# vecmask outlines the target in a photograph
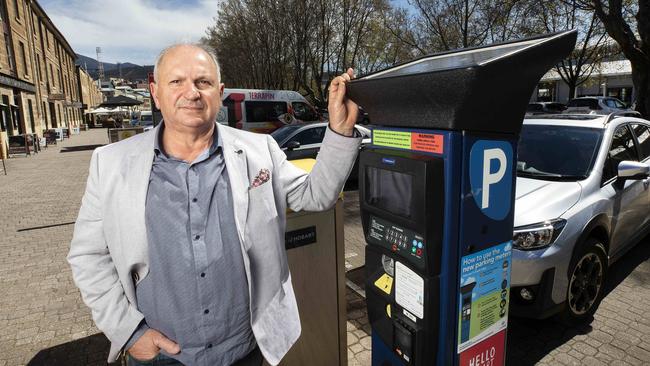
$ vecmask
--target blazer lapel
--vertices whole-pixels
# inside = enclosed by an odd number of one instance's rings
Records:
[[[143,141],[138,148],[129,157],[125,180],[127,181],[131,208],[129,227],[131,232],[127,234],[133,239],[130,242],[136,247],[134,249],[137,253],[144,254],[146,259],[147,249],[146,222],[145,217],[145,205],[154,156],[153,139],[156,133],[150,133],[149,138]]]
[[[240,238],[243,242],[246,217],[248,212],[249,198],[248,194],[249,180],[248,174],[246,152],[237,139],[229,133],[226,128],[222,128],[217,124],[218,128],[218,132],[221,136],[224,158],[230,183],[232,194],[235,218],[237,229]]]

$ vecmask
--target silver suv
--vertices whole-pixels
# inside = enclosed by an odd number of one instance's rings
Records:
[[[575,322],[589,320],[601,302],[608,267],[650,231],[650,178],[650,122],[639,118],[613,114],[608,116],[592,115],[559,115],[531,118],[524,121],[518,148],[517,177],[513,247],[511,302],[511,313],[516,316],[543,318],[560,313],[565,320]]]
[[[624,111],[630,111],[630,108],[618,99],[611,97],[593,96],[595,97],[583,97],[572,99],[567,103],[567,107],[564,113],[576,113],[595,114],[606,115],[617,112]]]

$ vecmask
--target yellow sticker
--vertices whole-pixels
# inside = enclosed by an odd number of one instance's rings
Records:
[[[411,149],[411,133],[407,132],[387,130],[382,130],[374,129],[372,135],[372,141],[373,145],[407,149]]]
[[[391,305],[389,304],[387,304],[386,309],[386,311],[388,318],[391,318]]]
[[[383,291],[387,294],[390,295],[392,287],[393,281],[393,277],[389,276],[388,274],[384,273],[380,278],[375,281],[374,285]]]

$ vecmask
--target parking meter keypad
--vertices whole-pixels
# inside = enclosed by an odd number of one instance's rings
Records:
[[[370,230],[368,236],[368,241],[386,248],[400,255],[421,268],[424,268],[424,240],[423,236],[405,228],[397,226],[387,221],[371,215],[370,226]]]

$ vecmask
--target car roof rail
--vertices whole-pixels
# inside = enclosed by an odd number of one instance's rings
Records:
[[[612,113],[608,115],[605,121],[605,125],[606,124],[619,117],[633,117],[642,118],[642,114],[640,112],[636,111],[618,111]]]

